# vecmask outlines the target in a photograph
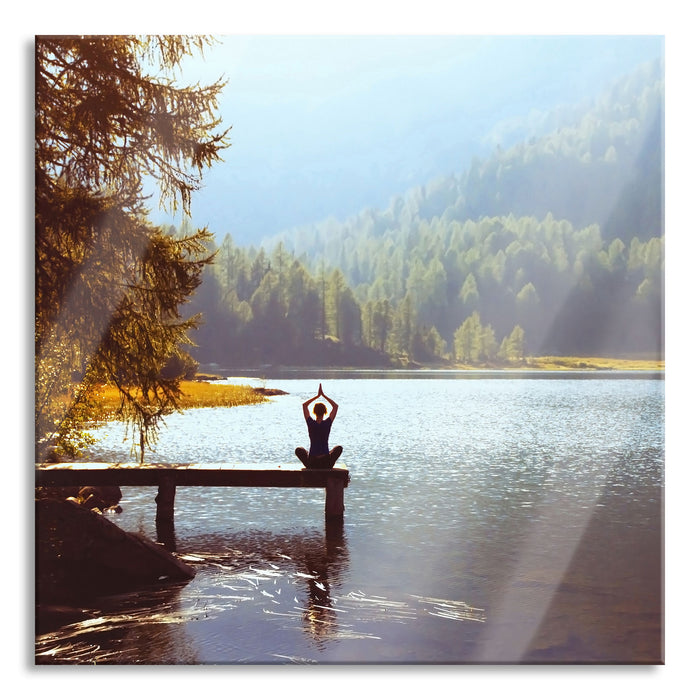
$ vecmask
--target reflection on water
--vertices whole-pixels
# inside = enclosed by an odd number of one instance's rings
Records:
[[[36,638],[39,663],[380,663],[567,662],[658,663],[662,658],[662,567],[664,427],[663,381],[637,377],[630,381],[587,374],[584,382],[574,378],[497,381],[490,379],[333,379],[327,388],[341,405],[332,439],[341,445],[353,480],[345,493],[345,522],[340,531],[323,528],[324,494],[318,489],[239,489],[177,488],[174,530],[157,532],[153,489],[124,488],[123,513],[108,516],[124,529],[163,541],[198,570],[195,579],[161,599],[156,591],[129,599],[90,601],[93,619],[87,624],[70,623]],[[307,439],[299,405],[318,385],[297,378],[266,383],[289,393],[266,404],[236,409],[201,409],[170,418],[151,460],[157,461],[248,462],[293,461],[293,449]],[[121,427],[111,423],[95,431],[100,439],[91,459],[129,460]]]
[[[348,557],[342,523],[328,522],[324,531],[311,530],[302,534],[285,535],[261,532],[248,532],[223,539],[215,534],[196,542],[204,548],[188,549],[182,558],[197,569],[197,576],[207,578],[207,588],[198,590],[194,599],[186,585],[102,598],[93,601],[100,614],[39,636],[37,643],[37,663],[183,663],[230,662],[231,659],[202,659],[188,637],[187,625],[202,620],[213,621],[220,617],[226,627],[233,622],[228,614],[242,604],[260,606],[264,614],[287,618],[286,629],[300,625],[306,635],[321,649],[326,639],[352,633],[336,619],[334,588],[340,588]],[[148,634],[150,641],[146,650],[140,642]],[[114,646],[110,652],[102,651],[102,646]],[[218,630],[212,630],[214,639]]]
[[[304,559],[303,564],[307,577],[307,598],[306,611],[303,616],[306,631],[317,643],[322,644],[325,637],[329,635],[338,628],[331,593],[333,588],[342,584],[342,574],[347,565],[348,552],[345,543],[342,524],[327,522],[325,542],[312,547],[307,542],[301,549]]]
[[[332,643],[383,639],[376,631],[389,625],[418,624],[427,618],[464,623],[484,623],[484,611],[463,602],[408,593],[398,599],[368,594],[361,590],[346,590],[344,579],[350,563],[343,524],[328,523],[324,531],[313,529],[300,533],[285,534],[251,531],[224,538],[216,534],[193,540],[184,537],[182,558],[197,569],[196,583],[95,599],[93,617],[38,635],[36,646],[37,664],[192,664],[215,663],[313,663]],[[302,634],[308,642],[306,655],[290,654],[288,649],[301,646],[298,642],[290,645],[287,639]],[[249,634],[239,636],[240,626],[250,625]],[[271,631],[266,629],[268,620],[273,620]]]
[[[65,664],[101,663],[106,664],[137,663],[152,664],[162,663],[161,659],[177,657],[180,663],[197,663],[197,654],[188,637],[183,623],[197,615],[196,610],[188,610],[181,605],[182,586],[172,586],[165,588],[146,590],[91,600],[88,607],[81,609],[84,619],[38,635],[36,645],[36,664],[60,663]],[[147,645],[142,642],[146,639],[150,640]],[[167,626],[167,634],[161,633]]]
[[[224,563],[220,556],[194,551],[192,556],[209,566],[216,566],[220,572],[212,577],[212,585],[221,585],[244,596],[246,602],[260,605],[264,614],[286,619],[282,627],[289,630],[300,624],[304,633],[321,649],[326,639],[340,633],[334,607],[334,590],[342,587],[344,574],[348,565],[348,553],[342,524],[327,523],[324,531],[314,529],[299,533],[280,534],[265,532],[247,532],[228,537],[225,544],[215,535],[205,540],[210,550],[219,551],[223,548],[231,552],[231,557]]]

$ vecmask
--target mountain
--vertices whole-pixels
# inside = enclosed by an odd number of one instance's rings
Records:
[[[640,65],[593,98],[545,113],[537,120],[539,135],[494,148],[486,157],[473,156],[467,169],[442,174],[391,198],[387,207],[366,207],[345,218],[332,217],[283,230],[256,247],[228,233],[192,307],[203,314],[206,322],[196,335],[195,359],[228,367],[250,366],[259,363],[306,365],[385,366],[390,363],[451,361],[483,366],[518,364],[524,355],[643,355],[661,357],[664,352],[664,149],[665,83],[662,59]]]
[[[208,82],[223,75],[229,82],[219,105],[223,124],[231,127],[231,144],[222,163],[207,171],[201,191],[193,198],[193,224],[207,225],[221,241],[227,232],[242,244],[256,244],[292,227],[307,225],[332,217],[342,220],[366,208],[385,208],[393,197],[442,176],[467,170],[475,157],[485,161],[499,145],[502,151],[566,125],[582,109],[588,108],[597,95],[640,64],[663,56],[663,36],[228,36],[202,61],[192,61],[182,80]]]
[[[438,218],[448,223],[498,216],[533,217],[539,221],[548,216],[567,221],[577,228],[595,224],[601,228],[604,241],[619,239],[627,245],[635,237],[644,240],[663,235],[664,150],[663,146],[664,100],[664,63],[655,61],[643,65],[617,82],[593,101],[551,115],[548,121],[556,127],[544,135],[519,142],[508,149],[497,148],[489,158],[473,158],[470,167],[457,174],[443,175],[394,198],[386,209],[365,209],[342,222],[332,219],[282,232],[265,242],[268,250],[280,241],[298,255],[322,256],[329,264],[342,266],[341,257],[344,246],[363,247],[364,243],[359,239]]]

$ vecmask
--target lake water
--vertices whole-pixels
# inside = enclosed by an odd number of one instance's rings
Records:
[[[585,373],[548,375],[433,373],[338,373],[323,373],[324,390],[341,405],[329,444],[342,444],[352,480],[345,494],[345,518],[341,527],[325,527],[323,489],[178,488],[175,503],[175,549],[197,569],[196,577],[186,585],[90,601],[96,617],[36,637],[37,662],[129,664],[332,663],[512,663],[524,662],[657,663],[663,661],[663,620],[664,380],[655,374]],[[231,378],[230,383],[262,384],[289,392],[264,404],[230,409],[197,409],[170,417],[148,462],[294,462],[294,447],[308,444],[300,403],[316,393],[319,377],[301,374],[266,380]],[[154,488],[124,488],[121,513],[108,515],[118,526],[156,539]],[[133,461],[121,424],[108,424],[95,431],[100,440],[88,458],[95,461]]]

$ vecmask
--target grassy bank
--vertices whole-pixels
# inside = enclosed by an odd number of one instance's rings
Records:
[[[180,402],[180,409],[215,407],[231,407],[263,403],[268,400],[266,391],[248,386],[213,383],[202,381],[183,381],[180,386],[183,393]],[[106,420],[114,417],[120,405],[120,395],[115,386],[102,386],[94,390],[92,397],[94,408],[93,420]]]
[[[664,371],[666,361],[657,359],[632,359],[587,357],[583,358],[575,357],[563,357],[545,356],[529,358],[522,367],[526,369],[555,370],[575,370],[586,369],[593,370]]]
[[[452,369],[482,371],[486,370],[547,371],[613,370],[624,371],[665,371],[665,361],[657,359],[635,358],[576,357],[544,356],[537,357],[527,357],[522,362],[505,364],[485,363],[472,365],[463,363],[427,365],[432,369]]]

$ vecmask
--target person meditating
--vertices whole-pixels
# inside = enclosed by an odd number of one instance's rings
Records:
[[[316,396],[306,401],[302,404],[304,418],[307,425],[310,442],[309,451],[299,446],[295,451],[295,455],[303,463],[305,468],[312,469],[331,469],[343,451],[342,446],[336,446],[330,451],[328,445],[328,440],[332,424],[337,414],[338,404],[323,393],[322,387],[320,383],[318,391]],[[331,411],[328,417],[324,419],[327,409],[323,402],[318,402],[313,409],[315,419],[310,416],[309,405],[319,398],[325,398],[331,406]]]

